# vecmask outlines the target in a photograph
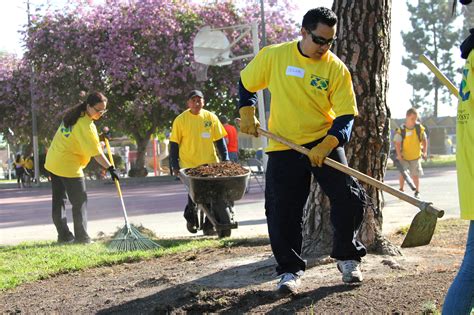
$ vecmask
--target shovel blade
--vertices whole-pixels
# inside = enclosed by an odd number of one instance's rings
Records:
[[[437,221],[437,216],[425,210],[422,210],[415,216],[410,226],[407,234],[401,246],[402,248],[422,246],[429,244],[433,236]]]

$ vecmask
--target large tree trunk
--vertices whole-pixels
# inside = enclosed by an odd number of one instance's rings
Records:
[[[355,120],[351,140],[346,148],[349,165],[365,174],[383,181],[389,149],[389,123],[390,113],[386,101],[386,94],[388,86],[388,71],[390,51],[391,0],[334,0],[333,10],[339,18],[337,29],[338,41],[333,51],[347,66],[351,72],[358,105],[359,115]],[[310,257],[330,254],[332,243],[332,234],[329,218],[329,202],[319,188],[317,184],[313,182],[309,199],[305,210],[304,229],[303,254]],[[360,232],[360,239],[371,251],[390,254],[399,254],[399,250],[385,240],[381,233],[382,227],[382,213],[383,201],[381,193],[372,187],[364,185],[374,206],[366,209],[365,219]]]

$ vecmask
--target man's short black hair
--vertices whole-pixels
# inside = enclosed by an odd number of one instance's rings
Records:
[[[337,22],[337,17],[335,13],[331,9],[324,7],[319,7],[310,10],[304,15],[302,23],[302,27],[311,31],[316,29],[318,23],[324,24],[332,28]]]

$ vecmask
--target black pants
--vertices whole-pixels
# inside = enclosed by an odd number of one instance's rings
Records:
[[[83,177],[73,178],[68,178],[55,175],[51,173],[52,195],[52,218],[58,233],[58,241],[67,241],[75,238],[78,242],[85,241],[90,239],[87,233],[87,195],[86,191],[85,180]],[[66,210],[65,205],[66,199],[67,197],[72,205],[72,210],[74,226],[74,236],[70,231],[67,224]]]
[[[313,174],[319,185],[329,198],[331,203],[331,212],[330,217],[334,232],[333,249],[330,257],[341,260],[358,259],[366,254],[365,246],[355,240],[355,236],[363,220],[365,197],[363,189],[355,179],[326,165],[322,167],[312,167],[308,157],[293,150],[270,152],[267,168],[266,176],[265,205],[269,235],[272,249],[278,264],[276,269],[278,274],[290,272],[295,274],[302,273],[306,267],[306,262],[301,258],[302,238],[302,221],[303,209],[310,191],[311,174]],[[332,151],[329,157],[337,161],[347,165],[344,150],[341,146]],[[318,142],[305,145],[309,148],[315,146]]]

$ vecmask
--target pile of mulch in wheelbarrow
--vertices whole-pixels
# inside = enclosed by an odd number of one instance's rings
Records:
[[[187,169],[185,172],[186,175],[196,177],[225,177],[242,175],[246,174],[250,171],[248,170],[237,163],[231,162],[221,162],[221,163],[201,165],[201,166],[194,168]]]

